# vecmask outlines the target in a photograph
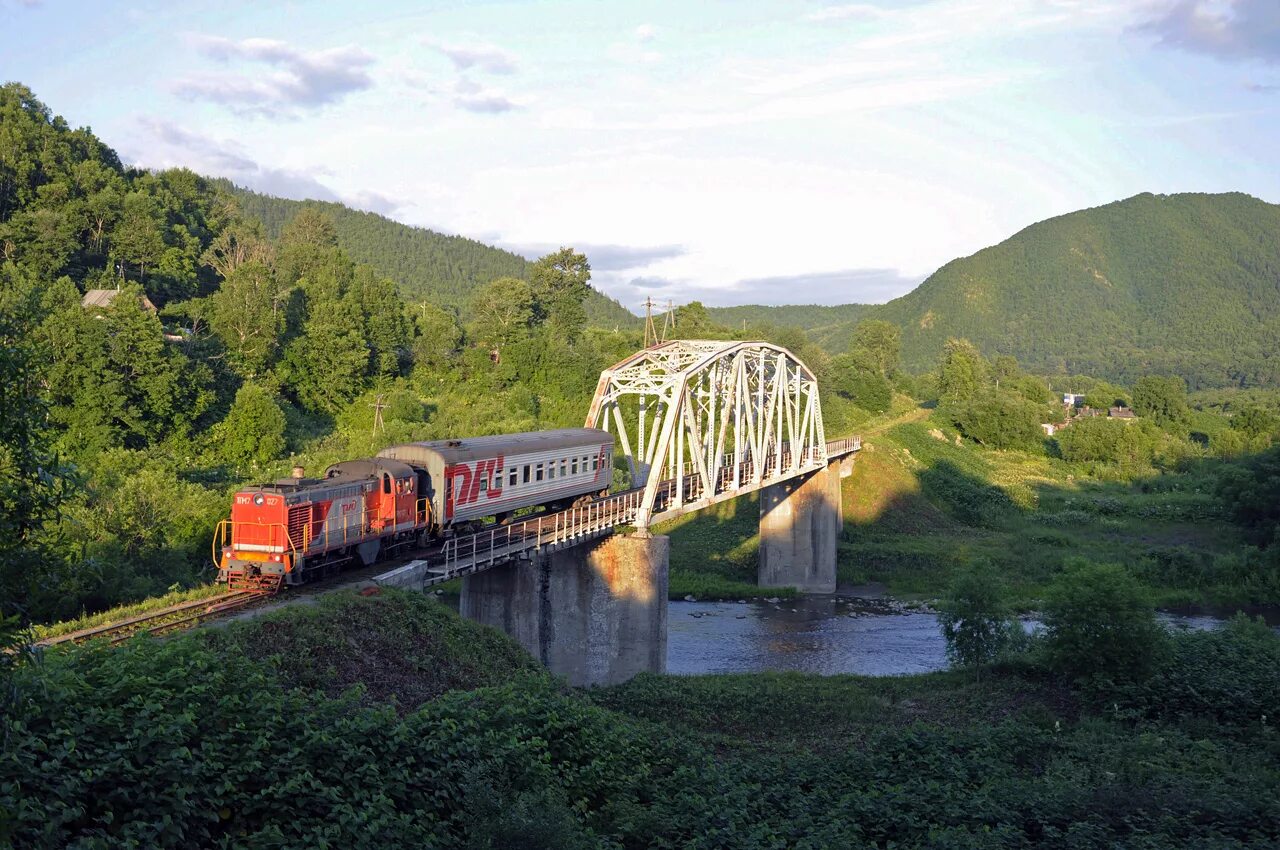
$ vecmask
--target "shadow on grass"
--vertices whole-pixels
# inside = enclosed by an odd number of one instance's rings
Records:
[[[944,443],[938,448],[916,444],[898,453],[911,458],[915,469],[899,462],[892,476],[882,470],[871,470],[862,482],[857,474],[846,483],[846,504],[872,501],[848,511],[839,554],[840,579],[845,583],[884,582],[898,595],[939,595],[958,566],[987,561],[1004,576],[1020,606],[1033,606],[1046,585],[1071,559],[1121,563],[1150,587],[1156,603],[1167,606],[1197,604],[1221,605],[1274,604],[1280,600],[1280,577],[1275,567],[1276,553],[1252,547],[1245,529],[1233,522],[1229,504],[1216,494],[1217,481],[1256,460],[1197,459],[1174,470],[1121,481],[1034,481],[1026,487],[1027,498],[1012,498],[1009,491],[991,482],[996,473],[974,449]],[[859,484],[881,484],[894,492],[859,493]],[[870,462],[883,464],[890,452]]]

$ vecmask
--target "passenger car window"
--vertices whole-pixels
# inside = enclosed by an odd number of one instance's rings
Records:
[[[523,483],[529,483],[530,479],[530,465],[525,464],[523,468]]]
[[[517,485],[518,475],[517,469],[513,467],[509,471],[509,486],[514,487]]]
[[[544,474],[544,464],[540,463],[536,465],[535,477],[536,481],[542,481]]]

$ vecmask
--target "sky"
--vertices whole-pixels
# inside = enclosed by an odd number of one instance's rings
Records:
[[[714,305],[880,303],[905,293],[942,264],[1002,240],[1035,221],[1142,193],[1241,191],[1280,203],[1280,0],[827,0],[452,2],[80,2],[0,0],[0,80],[21,82],[73,126],[89,126],[130,164],[153,168],[184,166],[277,196],[336,200],[410,224],[470,237],[533,257],[566,244],[588,254],[595,286],[637,311],[645,299]]]

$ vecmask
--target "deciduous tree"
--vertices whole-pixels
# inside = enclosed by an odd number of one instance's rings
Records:
[[[850,350],[854,352],[865,351],[872,362],[882,375],[890,377],[897,371],[900,359],[901,343],[901,329],[892,323],[882,320],[867,319],[858,323],[853,332]]]
[[[532,267],[531,286],[535,302],[536,319],[545,320],[554,332],[567,342],[575,342],[587,322],[583,302],[590,291],[591,268],[586,256],[563,246],[560,250],[540,258]]]
[[[269,393],[254,383],[245,383],[237,392],[234,402],[226,418],[221,425],[219,452],[226,461],[238,466],[255,466],[267,463],[284,453],[286,420],[279,406]]]
[[[284,300],[270,267],[260,262],[248,262],[231,267],[217,292],[209,298],[211,327],[224,342],[241,374],[251,377],[262,373],[274,359],[280,334],[284,325]]]
[[[530,284],[517,278],[503,277],[493,281],[478,290],[471,303],[471,311],[474,317],[473,327],[476,338],[483,344],[497,349],[528,334],[530,326],[534,318],[534,296]]]
[[[966,339],[951,339],[946,343],[940,365],[938,387],[941,403],[952,404],[972,398],[988,380],[989,368],[987,363],[975,346]]]

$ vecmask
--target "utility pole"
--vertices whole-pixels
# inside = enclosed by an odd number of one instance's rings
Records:
[[[669,338],[669,332],[675,331],[676,325],[676,319],[675,306],[672,300],[669,298],[664,316],[662,340],[665,341]]]
[[[374,416],[372,430],[372,435],[376,435],[384,426],[382,414],[383,409],[387,406],[383,401],[384,397],[380,392],[376,397],[375,402],[369,406],[374,407]]]
[[[656,344],[660,341],[657,334],[654,323],[652,313],[653,303],[651,297],[647,296],[644,303],[645,313],[644,348],[648,348],[652,345]]]

